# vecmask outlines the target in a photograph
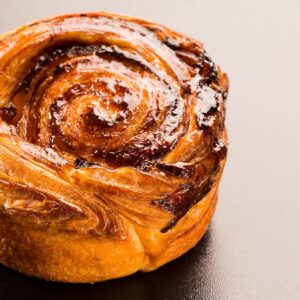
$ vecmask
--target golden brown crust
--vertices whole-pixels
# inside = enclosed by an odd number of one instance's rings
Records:
[[[139,270],[148,272],[178,257],[194,246],[198,242],[205,232],[214,212],[217,199],[217,194],[214,188],[206,197],[189,211],[169,233],[165,234],[143,227],[138,226],[134,227],[128,222],[128,237],[122,241],[114,241],[104,238],[100,239],[95,237],[86,238],[74,237],[62,234],[51,235],[46,231],[29,230],[13,222],[8,218],[1,219],[0,232],[1,237],[0,246],[0,259],[3,264],[25,274],[51,280],[66,282],[95,282],[129,275]]]
[[[128,275],[140,270],[150,271],[183,254],[197,243],[206,230],[215,209],[218,187],[226,159],[225,103],[228,87],[228,79],[206,54],[201,43],[157,24],[129,17],[106,13],[66,15],[33,23],[0,37],[0,262],[23,273],[51,280],[71,282],[95,282]]]

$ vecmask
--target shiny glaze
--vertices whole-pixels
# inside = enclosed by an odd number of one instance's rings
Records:
[[[46,167],[48,172],[73,185],[76,190],[89,193],[93,202],[100,202],[109,209],[116,209],[122,214],[136,222],[148,226],[156,227],[164,232],[168,231],[189,209],[206,195],[214,183],[214,178],[220,170],[220,163],[226,156],[224,137],[225,101],[228,88],[227,78],[207,55],[201,43],[156,24],[128,17],[102,13],[64,16],[38,22],[24,27],[0,41],[0,118],[12,129],[11,134],[2,137],[18,140],[19,153],[32,158]],[[26,151],[23,143],[28,143],[36,150]],[[28,186],[36,185],[32,181]],[[38,153],[43,153],[40,160]],[[134,180],[126,177],[133,176]]]

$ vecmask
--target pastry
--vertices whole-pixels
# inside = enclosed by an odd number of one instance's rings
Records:
[[[219,184],[226,157],[225,101],[228,89],[228,78],[207,54],[201,43],[158,24],[126,16],[102,12],[98,13],[64,15],[35,22],[0,37],[0,263],[28,275],[55,281],[72,282],[96,282],[129,275],[137,271],[151,271],[180,256],[194,246],[204,234],[215,210]]]

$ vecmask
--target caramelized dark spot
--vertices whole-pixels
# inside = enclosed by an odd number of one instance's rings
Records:
[[[16,107],[11,104],[5,107],[1,108],[0,113],[1,118],[6,122],[10,123],[14,118],[16,115],[17,111]]]
[[[172,212],[176,215],[164,228],[160,229],[162,233],[165,233],[178,223],[177,222],[189,211],[189,209],[197,203],[203,198],[207,195],[214,183],[213,179],[207,181],[204,185],[201,185],[195,188],[191,183],[186,183],[178,190],[168,199],[154,200],[153,203],[154,205],[158,205],[162,207],[167,211]]]
[[[167,36],[163,43],[167,46],[173,50],[177,50],[180,49],[180,43],[171,37],[169,36]]]
[[[76,170],[77,169],[86,168],[91,166],[96,165],[96,163],[90,162],[89,162],[86,160],[81,158],[77,158],[74,162],[74,166]]]
[[[152,203],[153,205],[157,205],[161,207],[165,210],[172,213],[177,214],[183,210],[187,203],[187,200],[191,199],[190,198],[189,196],[194,192],[194,184],[191,182],[185,182],[179,189],[162,199],[153,200]]]
[[[213,62],[211,58],[207,55],[206,51],[204,51],[199,58],[197,65],[200,70],[200,75],[202,76],[204,83],[209,85],[210,84],[216,80],[218,79],[218,72],[216,64]]]
[[[156,165],[159,169],[163,171],[167,174],[171,176],[179,177],[180,178],[190,178],[194,175],[195,171],[195,167],[192,165],[183,165],[183,166],[171,164],[161,163],[157,163]]]

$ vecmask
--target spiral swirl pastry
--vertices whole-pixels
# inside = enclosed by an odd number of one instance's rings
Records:
[[[228,79],[206,53],[201,43],[157,24],[125,16],[106,13],[65,15],[36,22],[0,37],[0,262],[23,273],[51,280],[78,282],[94,282],[127,275],[139,270],[150,271],[179,256],[195,245],[204,233],[212,217],[217,199],[217,191],[226,156],[225,102],[228,89]]]

